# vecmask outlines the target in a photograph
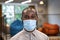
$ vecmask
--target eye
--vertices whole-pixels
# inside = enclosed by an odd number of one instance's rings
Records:
[[[32,14],[31,18],[35,18],[37,16],[33,15]]]
[[[31,18],[35,18],[35,16],[31,16]]]
[[[30,17],[27,15],[25,15],[24,18],[28,19]]]

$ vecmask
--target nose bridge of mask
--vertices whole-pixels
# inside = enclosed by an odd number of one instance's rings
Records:
[[[28,21],[30,22],[30,26],[31,25],[32,21],[33,20]]]
[[[36,20],[30,20],[29,23],[30,21],[30,25],[33,29],[34,26],[36,26]]]
[[[26,22],[31,23],[36,22],[36,20],[32,20],[30,19],[28,20],[23,20]]]
[[[27,25],[34,25],[35,24],[36,26],[36,20],[24,20],[24,24],[27,23]]]
[[[26,20],[27,24],[30,25],[34,22],[31,20]]]

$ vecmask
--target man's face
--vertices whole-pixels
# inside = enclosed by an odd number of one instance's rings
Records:
[[[37,16],[35,12],[31,10],[32,11],[28,11],[24,13],[23,14],[22,19],[25,20],[32,19],[33,20],[37,20]]]
[[[36,27],[37,15],[34,9],[27,9],[25,10],[24,10],[22,14],[22,18],[24,25],[24,29],[27,31],[33,31]]]

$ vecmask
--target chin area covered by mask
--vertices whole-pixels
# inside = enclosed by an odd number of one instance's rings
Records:
[[[36,27],[36,20],[23,20],[24,28],[25,29],[28,31],[33,31]]]

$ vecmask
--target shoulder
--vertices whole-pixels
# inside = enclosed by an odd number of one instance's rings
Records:
[[[18,40],[18,37],[19,39],[22,35],[23,37],[23,30],[21,31],[14,36],[9,39],[12,40]]]
[[[49,40],[49,37],[45,34],[37,30],[35,31],[39,34],[36,35],[41,35],[39,36],[46,40]]]

